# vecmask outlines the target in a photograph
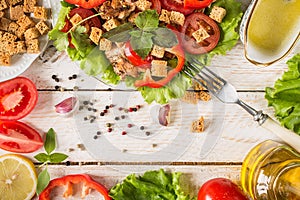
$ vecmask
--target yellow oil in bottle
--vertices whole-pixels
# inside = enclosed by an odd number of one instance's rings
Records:
[[[248,29],[248,40],[254,46],[261,52],[265,54],[273,55],[286,50],[283,50],[286,45],[293,36],[294,34],[299,35],[300,13],[300,0],[258,0],[254,11],[251,18]]]
[[[241,181],[243,189],[254,199],[261,200],[300,200],[300,154],[298,153],[288,146],[274,141],[268,140],[256,146],[249,152],[244,161],[241,172]]]

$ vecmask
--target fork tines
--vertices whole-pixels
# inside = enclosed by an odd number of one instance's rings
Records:
[[[186,68],[184,69],[184,73],[190,77],[192,78],[203,86],[208,90],[213,93],[216,94],[221,90],[226,83],[226,81],[222,78],[209,69],[200,62],[198,60],[192,59],[192,62],[186,62]]]

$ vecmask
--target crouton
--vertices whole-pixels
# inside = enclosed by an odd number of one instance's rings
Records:
[[[1,40],[4,41],[11,42],[15,42],[17,40],[17,36],[16,36],[13,34],[6,32],[2,35]]]
[[[151,8],[152,3],[146,0],[139,0],[135,2],[135,4],[138,9],[142,11],[144,11]]]
[[[175,23],[173,24],[177,24],[183,26],[185,19],[184,13],[183,15],[182,13],[175,11],[171,11],[170,18],[170,22]]]
[[[46,22],[42,20],[36,24],[35,27],[37,28],[41,35],[43,35],[47,33],[50,29],[46,23],[44,23]]]
[[[162,9],[161,12],[160,17],[159,15],[159,20],[168,24],[170,24],[170,18],[171,12],[167,11],[169,10]]]
[[[181,98],[182,101],[190,104],[197,104],[198,102],[198,100],[196,96],[196,93],[192,91],[187,91],[183,94],[185,95]]]
[[[5,0],[0,0],[0,11],[5,9],[9,7],[8,6]]]
[[[14,42],[9,45],[7,50],[10,55],[12,55],[22,53],[26,53],[26,48],[25,41],[16,41],[18,42]]]
[[[0,52],[7,52],[8,45],[10,44],[10,43],[1,39],[0,40]]]
[[[107,51],[111,50],[112,46],[112,42],[109,40],[105,38],[101,38],[99,44],[99,49],[103,51]]]
[[[81,21],[83,20],[81,16],[77,13],[72,17],[71,17],[70,21],[73,26],[77,24]]]
[[[15,36],[19,28],[19,25],[17,23],[13,22],[12,21],[9,25],[7,32],[8,30],[8,32],[14,34]]]
[[[90,36],[89,37],[91,40],[92,41],[97,45],[98,45],[103,32],[102,30],[96,27],[92,27],[91,30]]]
[[[201,26],[200,27],[200,28],[194,32],[193,31],[192,35],[195,39],[197,43],[199,43],[210,37],[209,33]]]
[[[162,77],[166,77],[168,72],[167,69],[167,61],[161,60],[152,60],[151,65],[151,75],[153,76]]]
[[[165,52],[165,48],[160,46],[154,45],[152,51],[151,50],[151,55],[156,57],[159,58],[163,58]]]
[[[9,6],[13,6],[23,1],[21,0],[7,0],[7,2]]]
[[[204,90],[206,89],[199,83],[200,82],[194,81],[192,83],[192,88],[197,91]]]
[[[0,30],[7,31],[9,27],[9,25],[11,22],[11,20],[6,18],[0,18]]]
[[[213,6],[213,7],[209,16],[211,18],[219,23],[221,23],[226,14],[226,10],[224,8],[216,6]]]
[[[205,127],[204,126],[204,117],[202,116],[197,120],[192,122],[191,128],[191,132],[199,132],[197,133],[203,132]]]
[[[43,7],[39,6],[35,6],[34,9],[33,13],[35,18],[45,20],[49,17],[48,16],[47,9]]]
[[[17,20],[17,24],[21,27],[24,27],[22,28],[27,29],[31,27],[35,26],[35,24],[33,20],[29,17],[25,15],[24,15]]]
[[[132,12],[128,18],[128,21],[132,23],[134,23],[135,20],[139,13],[137,13],[133,12],[133,14]]]
[[[25,15],[23,11],[23,7],[22,5],[18,5],[13,7],[11,5],[10,10],[10,19],[13,20],[17,20],[24,15]]]
[[[4,17],[5,15],[4,11],[0,11],[0,18]]]
[[[38,39],[35,39],[31,40],[27,40],[25,41],[27,50],[27,53],[38,53],[40,52],[39,47],[39,41]]]
[[[211,95],[206,91],[199,91],[197,92],[196,93],[196,98],[198,99],[206,102],[210,100],[211,99]]]
[[[34,12],[34,8],[37,3],[37,0],[24,0],[24,2],[23,11],[27,13],[32,13]]]
[[[26,29],[27,28],[23,27],[20,26],[15,33],[15,34],[18,38],[23,40],[24,38],[24,34],[26,30]]]
[[[8,53],[0,52],[0,65],[8,66],[11,65],[11,57]]]
[[[25,31],[24,36],[25,36],[25,40],[30,40],[38,38],[40,35],[40,34],[37,28],[35,27],[31,28],[29,28],[29,29]]]
[[[120,22],[116,19],[111,19],[107,21],[102,25],[107,31],[108,31],[114,28],[115,28],[120,25]]]

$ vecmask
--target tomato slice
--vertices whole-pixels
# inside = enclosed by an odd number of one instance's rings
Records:
[[[90,9],[96,7],[100,5],[107,0],[64,0],[67,2],[71,4],[77,5],[83,8]]]
[[[162,8],[163,8],[170,11],[175,11],[183,13],[184,15],[188,15],[192,13],[195,10],[192,8],[184,8],[184,0],[161,0],[161,2]]]
[[[37,150],[43,146],[43,141],[40,135],[36,130],[25,124],[21,122],[17,121],[0,121],[0,148],[11,152],[22,153],[28,153],[33,152]]]
[[[160,0],[151,0],[152,4],[151,9],[156,10],[159,15],[161,12],[161,4]]]
[[[214,0],[184,0],[184,8],[191,8],[200,9],[208,7],[213,1]]]
[[[124,52],[127,58],[131,63],[137,67],[144,68],[149,68],[151,65],[152,56],[148,56],[146,59],[142,59],[132,48],[130,44],[130,41],[129,41],[125,43],[125,48]]]
[[[29,114],[32,111],[36,104],[38,99],[38,93],[35,85],[32,81],[27,78],[23,77],[19,77],[0,83],[0,120],[17,120],[22,118]]]
[[[208,52],[215,48],[220,38],[220,31],[218,26],[214,20],[202,13],[193,13],[187,17],[185,22],[181,29],[182,35],[182,44],[184,48],[188,53],[195,54],[203,54]],[[192,33],[198,30],[201,26],[202,27],[207,31],[210,36],[206,39],[203,41],[199,43],[198,44],[194,38],[193,39]]]

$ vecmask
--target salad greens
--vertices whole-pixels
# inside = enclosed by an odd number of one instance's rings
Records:
[[[54,44],[59,51],[67,51],[71,59],[81,61],[80,66],[88,75],[95,76],[100,76],[103,81],[109,84],[118,84],[121,78],[115,73],[112,66],[106,57],[104,52],[99,50],[95,45],[90,42],[83,26],[77,25],[74,31],[69,31],[66,33],[59,31],[65,26],[65,20],[73,6],[72,4],[68,4],[63,1],[61,4],[61,10],[56,24],[52,31],[49,34],[49,39],[54,40]],[[236,30],[243,14],[241,8],[241,4],[235,0],[217,0],[211,7],[215,5],[225,8],[227,13],[222,23],[219,24],[221,35],[218,45],[209,53],[201,55],[191,55],[186,53],[186,58],[188,61],[190,57],[194,57],[204,64],[209,65],[212,57],[215,55],[225,55],[227,51],[233,48],[236,44],[239,38],[239,36]],[[135,21],[138,28],[133,30],[129,30],[131,26],[125,25],[124,24],[125,32],[120,38],[128,38],[128,34],[135,39],[130,41],[133,49],[140,49],[142,52],[136,52],[144,57],[154,43],[161,43],[162,46],[175,41],[172,39],[166,41],[164,35],[168,35],[172,31],[166,32],[167,29],[152,28],[157,26],[157,12],[156,14],[152,11],[143,12],[144,17],[142,16],[138,17]],[[140,87],[136,89],[141,92],[141,93],[147,103],[155,102],[163,104],[174,98],[181,98],[186,90],[192,85],[192,80],[181,72],[166,85],[160,88]],[[133,87],[133,83],[137,78],[126,76],[125,81],[127,86]],[[69,48],[69,37],[71,37],[71,41],[75,48]],[[141,49],[141,43],[143,47]]]
[[[274,107],[275,111],[275,115],[282,125],[291,130],[292,130],[300,135],[300,54],[294,55],[294,57],[287,61],[288,71],[284,72],[281,79],[278,79],[275,83],[273,88],[269,87],[266,88],[266,92],[265,97],[268,101],[268,105]]]
[[[138,177],[134,174],[127,176],[123,182],[116,185],[111,189],[109,195],[115,200],[137,200],[135,199],[144,200],[148,199],[155,200],[190,200],[191,198],[183,192],[181,187],[179,181],[181,174],[177,172],[173,173],[165,173],[162,169],[157,171],[148,171],[144,173],[144,175]]]

